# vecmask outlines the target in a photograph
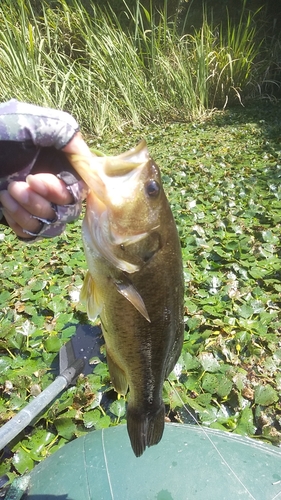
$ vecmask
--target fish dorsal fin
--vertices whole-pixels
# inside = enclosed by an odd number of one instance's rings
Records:
[[[90,320],[95,321],[101,312],[102,308],[102,302],[100,297],[98,293],[93,279],[89,271],[87,271],[80,294],[80,301],[85,305],[87,309],[87,313]]]
[[[140,313],[148,322],[151,322],[146,307],[142,298],[132,284],[133,283],[127,282],[114,280],[114,283],[119,293],[125,297]]]

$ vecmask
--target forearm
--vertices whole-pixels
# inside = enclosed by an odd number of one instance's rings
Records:
[[[0,105],[0,136],[1,140],[14,141],[38,147],[53,147],[58,150],[65,147],[79,130],[78,122],[69,114],[63,111],[46,108],[27,103],[20,102],[14,99]]]

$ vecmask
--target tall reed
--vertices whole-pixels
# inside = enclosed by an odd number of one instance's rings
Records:
[[[28,0],[2,0],[0,7],[0,66],[1,76],[0,97],[2,101],[12,97],[67,110],[74,114],[86,131],[102,134],[105,129],[123,128],[129,125],[139,126],[150,121],[187,120],[202,116],[216,106],[223,107],[231,96],[241,97],[254,82],[262,79],[255,68],[261,69],[261,64],[256,65],[260,48],[256,41],[256,31],[253,15],[242,13],[239,24],[234,24],[229,20],[226,32],[220,26],[216,27],[203,15],[202,26],[192,33],[180,35],[177,30],[177,19],[168,19],[167,8],[158,14],[156,23],[152,8],[146,10],[138,0],[134,9],[130,9],[124,0],[123,16],[127,19],[128,29],[111,9],[105,11],[88,2],[87,10],[81,0],[58,0],[53,8],[43,1],[37,14]]]

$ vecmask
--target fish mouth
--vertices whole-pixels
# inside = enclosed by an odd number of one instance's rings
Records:
[[[106,176],[107,178],[124,176],[139,170],[150,158],[145,140],[142,140],[136,147],[124,153],[117,156],[113,156],[109,157],[105,156],[97,156],[93,154],[91,157],[75,154],[65,154],[74,168],[86,184],[90,190],[93,190],[96,196],[101,200],[103,200],[106,189],[105,183],[101,177]]]
[[[88,187],[88,192],[92,192],[100,201],[106,205],[114,205],[118,206],[124,202],[124,192],[121,188],[122,185],[131,183],[136,184],[146,162],[128,161],[127,157],[130,152],[114,157],[101,157],[95,156],[89,157],[71,154],[66,155],[74,168]]]
[[[137,243],[148,237],[151,231],[140,230],[137,234],[128,234],[128,227],[124,227],[118,223],[112,223],[114,212],[118,213],[124,204],[134,201],[135,189],[138,184],[143,170],[150,158],[145,141],[141,141],[137,146],[129,151],[118,156],[107,157],[103,156],[96,156],[88,157],[70,154],[68,158],[74,168],[88,187],[86,222],[89,237],[102,255],[114,265],[125,272],[132,273],[139,270],[141,266],[126,261],[115,256],[116,247],[126,247]],[[158,229],[159,225],[153,229]]]
[[[129,180],[136,171],[140,171],[145,164],[151,159],[147,147],[146,141],[142,140],[137,146],[122,154],[115,156],[108,156],[104,155],[98,156],[93,153],[91,157],[75,154],[67,154],[66,156],[74,168],[86,184],[90,191],[91,189],[100,200],[105,201],[106,183],[112,178],[116,179],[125,177]]]
[[[99,252],[106,260],[119,269],[130,274],[139,271],[140,266],[117,256],[116,253],[116,247],[128,246],[138,242],[147,237],[150,233],[146,232],[140,234],[130,235],[121,235],[113,231],[108,220],[108,211],[105,203],[98,198],[93,191],[90,191],[87,200],[87,210],[83,225],[84,224],[85,230],[87,227],[87,238],[91,240],[93,246],[97,248]]]
[[[104,197],[103,194],[106,189],[105,184],[102,180],[100,174],[103,170],[106,163],[107,162],[106,157],[100,157],[96,156],[88,157],[80,155],[74,154],[66,154],[67,157],[73,167],[80,176],[87,186],[89,191],[94,192],[97,197],[102,201]]]

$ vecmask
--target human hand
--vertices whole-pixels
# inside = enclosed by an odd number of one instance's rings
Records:
[[[18,236],[22,238],[31,238],[25,231],[37,234],[42,228],[43,223],[34,217],[50,221],[56,219],[56,214],[51,204],[62,205],[70,204],[74,202],[72,194],[68,190],[64,182],[52,174],[35,174],[27,177],[25,182],[11,182],[5,191],[0,192],[0,201],[3,206],[3,211],[6,221],[16,234]]]
[[[87,193],[86,186],[76,173],[68,159],[61,153],[76,154],[91,158],[92,154],[81,136],[77,122],[70,114],[52,108],[44,108],[13,99],[0,105],[0,219],[9,224],[19,237],[30,240],[38,237],[51,237],[60,234],[63,230],[66,223],[75,220],[80,214],[82,201]]]
[[[75,200],[73,195],[64,182],[53,174],[43,173],[39,173],[34,175],[28,175],[25,181],[14,181],[9,184],[6,190],[0,191],[0,203],[2,203],[2,211],[7,223],[20,238],[28,239],[33,238],[41,231],[45,221],[49,223],[57,220],[57,214],[54,207],[74,204]],[[89,157],[92,155],[87,145],[78,131],[74,136],[70,142],[63,149],[64,153],[78,154]],[[83,189],[83,184],[80,180],[80,190]],[[87,190],[84,187],[84,196]]]

